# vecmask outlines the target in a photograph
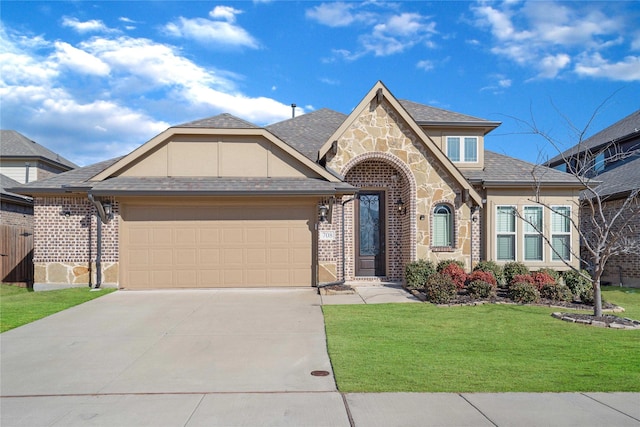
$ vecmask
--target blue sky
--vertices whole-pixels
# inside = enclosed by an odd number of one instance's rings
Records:
[[[110,1],[1,2],[0,47],[0,127],[18,131],[82,166],[127,153],[170,126],[227,112],[262,126],[291,117],[291,103],[298,104],[297,115],[325,107],[348,114],[378,80],[382,80],[396,97],[504,123],[487,137],[486,148],[536,163],[558,152],[541,137],[528,134],[515,118],[535,122],[566,149],[578,140],[568,121],[579,131],[589,123],[587,137],[640,108],[640,2],[550,2],[544,1],[466,2],[326,2],[260,1],[232,2]]]

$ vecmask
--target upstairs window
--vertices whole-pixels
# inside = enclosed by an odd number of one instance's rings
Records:
[[[478,162],[478,137],[458,136],[447,137],[447,148],[446,146],[447,155],[452,162],[473,163]]]

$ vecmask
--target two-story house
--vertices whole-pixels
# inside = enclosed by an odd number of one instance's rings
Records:
[[[577,203],[582,184],[571,175],[485,150],[485,137],[501,123],[398,99],[379,81],[348,115],[325,108],[264,127],[224,114],[171,127],[127,155],[27,185],[23,192],[34,197],[36,222],[34,259],[36,284],[108,284],[130,289],[157,288],[312,286],[335,282],[402,282],[405,264],[416,259],[455,259],[463,261],[469,271],[481,258],[503,263],[520,260],[534,270],[545,267],[567,269],[564,262],[579,265],[571,250],[578,247],[578,237],[569,224],[577,219]],[[536,199],[554,207],[553,211],[543,208]]]
[[[594,190],[602,202],[604,215],[608,216],[618,211],[626,199],[640,188],[640,110],[638,110],[555,157],[545,163],[550,167],[590,178],[600,183]],[[602,280],[618,285],[640,286],[640,254],[629,253],[611,257],[606,265]],[[635,210],[632,214],[632,218],[625,230],[629,238],[633,238],[636,242],[640,242],[640,200],[635,200]],[[583,224],[590,226],[589,216],[593,214],[588,205],[584,205],[581,215]],[[589,262],[590,254],[583,249],[582,257]],[[585,191],[583,199],[595,196]]]

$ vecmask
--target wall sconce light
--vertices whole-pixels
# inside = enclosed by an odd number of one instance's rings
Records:
[[[397,212],[401,215],[405,215],[406,213],[406,208],[404,202],[401,200],[403,199],[398,199],[395,204],[396,206]]]
[[[72,213],[68,210],[63,210],[65,211],[61,211],[60,214],[61,215],[67,218],[69,218],[71,214]]]
[[[319,206],[319,222],[323,223],[328,221],[329,208],[330,207],[325,204],[324,203]]]
[[[111,203],[107,202],[104,202],[102,203],[105,214],[105,216],[109,219],[111,219],[113,215],[113,208]]]
[[[478,221],[478,217],[474,216],[472,219],[472,223],[473,221],[474,223]]]

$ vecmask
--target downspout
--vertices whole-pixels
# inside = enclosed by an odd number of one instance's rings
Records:
[[[345,283],[345,223],[345,219],[344,206],[348,203],[358,199],[357,193],[355,196],[341,203],[342,208],[341,211],[341,256],[342,260],[341,273],[341,279],[333,282],[323,283],[318,283],[317,287],[321,288],[329,286],[341,285]]]
[[[91,203],[95,206],[98,214],[97,217],[96,244],[96,281],[94,289],[99,289],[101,285],[102,281],[101,257],[102,249],[102,223],[107,221],[106,214],[102,205],[99,201],[96,201],[91,193],[88,193],[88,198]]]

